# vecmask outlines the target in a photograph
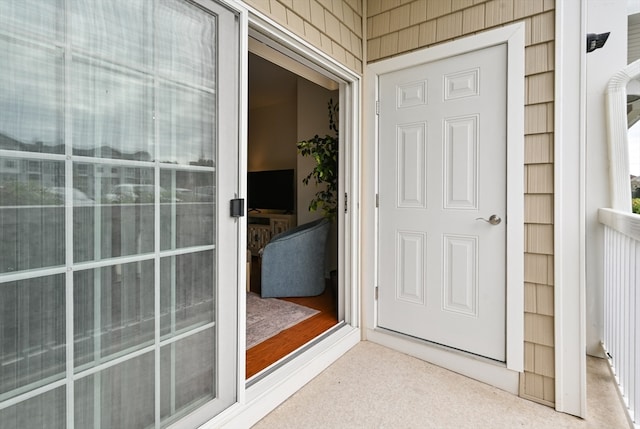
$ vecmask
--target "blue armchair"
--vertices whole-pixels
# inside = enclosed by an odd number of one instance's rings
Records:
[[[322,294],[325,288],[325,250],[330,223],[327,219],[322,219],[301,225],[273,237],[264,248],[262,254],[261,283],[261,294],[263,298],[278,297],[316,296]]]

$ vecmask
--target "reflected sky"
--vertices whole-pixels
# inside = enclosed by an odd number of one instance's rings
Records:
[[[175,0],[152,1],[148,0],[69,0],[72,52],[66,52],[52,43],[56,38],[63,40],[63,30],[55,27],[62,21],[56,15],[57,0],[3,0],[0,4],[0,27],[29,35],[39,46],[0,36],[0,68],[4,71],[0,86],[0,136],[8,137],[0,140],[3,149],[64,153],[65,133],[65,102],[70,105],[72,132],[72,146],[76,155],[115,159],[154,160],[176,164],[213,165],[216,141],[215,51],[216,17],[191,4]],[[156,23],[152,25],[149,13],[155,13]],[[23,147],[8,147],[12,140],[17,143]],[[71,81],[65,86],[65,76]]]
[[[32,144],[39,142],[52,146],[63,142],[62,123],[62,100],[60,84],[62,80],[62,51],[46,50],[18,43],[11,43],[4,39],[0,38],[0,70],[3,70],[3,79],[0,79],[0,132],[22,142]]]

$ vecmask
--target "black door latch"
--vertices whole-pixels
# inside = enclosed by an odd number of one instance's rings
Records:
[[[237,198],[235,199],[231,199],[230,202],[230,216],[233,217],[243,217],[245,214],[245,200],[241,198]]]

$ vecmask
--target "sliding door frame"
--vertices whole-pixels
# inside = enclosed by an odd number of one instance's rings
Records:
[[[49,425],[65,424],[69,428],[82,425],[82,420],[76,420],[76,411],[81,410],[87,415],[86,420],[97,425],[109,425],[109,412],[118,417],[123,415],[122,409],[117,409],[110,404],[103,409],[101,401],[103,393],[101,377],[104,370],[120,369],[120,378],[112,382],[116,387],[114,396],[127,406],[127,400],[142,398],[145,402],[135,410],[132,406],[124,411],[141,416],[138,424],[152,424],[157,428],[176,420],[174,427],[197,426],[219,412],[238,402],[238,394],[244,390],[236,380],[244,380],[244,368],[237,365],[240,357],[244,356],[244,324],[239,322],[245,316],[244,299],[239,299],[240,291],[244,292],[245,275],[244,266],[246,243],[246,223],[230,216],[228,206],[230,200],[245,192],[246,170],[246,141],[247,59],[245,54],[247,50],[248,11],[235,0],[180,0],[173,2],[182,7],[187,6],[195,10],[195,15],[207,14],[218,25],[211,25],[212,30],[203,34],[214,34],[217,30],[220,38],[211,37],[210,41],[204,40],[203,45],[216,43],[212,57],[218,54],[228,67],[218,67],[218,62],[212,60],[211,70],[218,68],[219,75],[211,73],[217,80],[213,85],[194,83],[185,78],[181,80],[169,72],[164,74],[158,71],[157,57],[147,56],[153,60],[141,64],[122,58],[114,58],[118,55],[97,55],[93,48],[70,42],[72,11],[71,6],[61,3],[54,8],[55,12],[64,17],[65,28],[49,40],[38,32],[13,33],[13,22],[2,36],[15,46],[24,45],[35,51],[44,52],[47,56],[55,59],[56,70],[53,91],[59,99],[56,105],[55,122],[59,122],[64,150],[53,153],[27,152],[20,146],[16,145],[17,149],[0,149],[0,161],[8,160],[13,162],[57,164],[62,174],[57,173],[56,180],[62,183],[48,183],[40,178],[41,194],[57,188],[64,188],[60,202],[53,203],[53,196],[43,198],[39,207],[51,207],[63,212],[60,222],[64,227],[58,247],[61,256],[57,262],[24,268],[17,266],[0,274],[0,289],[20,281],[60,278],[59,284],[54,285],[62,303],[42,302],[48,312],[62,313],[61,322],[56,326],[62,334],[63,342],[53,344],[59,350],[64,350],[63,358],[55,359],[61,362],[58,368],[53,365],[44,369],[54,374],[46,374],[33,382],[28,379],[12,389],[3,389],[0,404],[0,412],[51,393],[57,394],[55,405],[62,404],[57,409],[50,405],[52,398],[48,396],[42,400],[47,416],[41,418]],[[146,103],[140,111],[144,111],[144,132],[149,142],[149,155],[131,159],[122,159],[115,157],[100,156],[100,146],[85,148],[74,144],[74,108],[83,104],[72,104],[83,96],[83,91],[74,91],[74,87],[80,79],[71,79],[79,72],[72,67],[76,64],[86,64],[97,69],[103,68],[118,77],[124,76],[131,81],[139,81],[145,95],[144,101],[151,101],[148,109]],[[204,146],[215,141],[214,154],[208,163],[198,163],[197,158],[185,160],[182,164],[172,158],[168,161],[160,162],[160,121],[155,122],[161,83],[199,91],[208,95],[215,94],[215,102],[209,97],[204,105],[215,105],[215,118],[208,116],[213,126],[209,128],[215,137],[211,141],[209,133],[202,140]],[[128,266],[134,280],[142,271],[141,265],[153,264],[152,268],[145,272],[153,280],[144,285],[146,296],[142,297],[142,291],[137,297],[142,304],[133,299],[126,303],[137,311],[131,320],[138,323],[145,318],[144,336],[133,337],[133,345],[116,343],[113,351],[101,345],[102,327],[108,324],[103,321],[102,296],[111,293],[106,289],[114,284],[102,281],[101,270],[110,270],[113,276],[122,276],[123,266]],[[176,269],[174,257],[209,252],[214,256],[203,263],[199,260],[191,266],[205,273],[198,281],[207,291],[202,308],[207,317],[189,324],[181,330],[176,330],[175,315],[170,315],[164,320],[170,320],[170,335],[163,332],[161,321],[162,302],[161,297],[161,282],[166,280],[175,288]],[[214,218],[208,224],[212,233],[209,241],[175,245],[175,236],[179,234],[176,224],[176,203],[194,203],[190,200],[181,201],[176,198],[175,179],[176,172],[181,172],[209,174],[218,181],[204,182],[207,186],[214,184],[217,190],[213,195],[216,200],[205,199],[207,207],[206,215]],[[119,238],[125,237],[131,242],[138,240],[134,251],[129,253],[117,252],[101,255],[102,209],[107,203],[111,205],[120,204],[129,208],[136,204],[153,206],[153,215],[143,219],[139,214],[140,210],[136,205],[135,224],[142,223],[153,238],[152,244],[141,250],[140,238],[119,230]],[[193,367],[205,367],[199,374],[205,374],[198,379],[207,382],[203,393],[199,391],[176,404],[176,362],[183,362],[176,358],[176,347],[182,341],[205,332],[212,332],[211,341],[202,341],[204,354],[212,358],[201,365],[201,360],[184,371],[194,374]],[[147,180],[153,177],[153,181],[136,183],[115,182],[111,185],[151,186],[152,191],[144,190],[146,196],[112,192],[109,198],[101,192],[101,180],[112,178],[113,168],[145,170]],[[75,243],[83,241],[76,237],[77,224],[84,220],[74,212],[79,208],[91,209],[94,225],[85,222],[94,239],[92,256],[80,257],[74,254]],[[88,166],[92,169],[91,186],[95,192],[95,203],[75,202],[75,185],[80,182],[74,174],[75,166]],[[76,345],[76,337],[81,328],[76,327],[76,317],[82,322],[78,315],[82,307],[86,307],[87,320],[94,324],[87,328],[88,336],[95,344],[86,347],[90,351],[85,360],[76,361],[78,356],[84,357],[77,351],[81,348]],[[170,206],[170,234],[173,239],[171,249],[161,244],[161,202]],[[144,45],[157,43],[156,35],[151,29],[161,28],[153,12],[139,20],[150,25],[141,32]],[[147,384],[143,386],[145,395],[138,395],[135,390],[129,398],[117,395],[117,389],[124,391],[117,383],[121,380],[138,387],[144,384],[134,377],[140,373]],[[83,302],[84,306],[78,305],[82,282],[74,277],[87,273],[96,276],[87,280],[88,287],[83,288],[93,293]],[[170,172],[172,185],[168,196],[160,191],[162,172]],[[38,414],[37,406],[25,407],[15,412],[18,416],[15,421]],[[16,342],[27,343],[30,337],[16,327],[9,325],[15,332]],[[33,314],[44,313],[35,306],[20,316],[21,324]],[[125,103],[118,97],[117,91],[112,91],[114,99],[108,107],[121,107]],[[126,301],[124,295],[115,294],[119,301],[114,305],[120,313],[124,313],[122,302]],[[121,328],[125,316],[118,314],[113,317],[116,330]],[[161,278],[161,262],[164,258],[171,274]],[[175,289],[168,293],[171,310],[175,308]],[[163,350],[167,350],[168,359],[167,370],[162,368]],[[182,356],[199,357],[196,351],[184,346],[187,351]],[[16,355],[28,352],[27,347],[15,345]],[[76,386],[86,381],[89,396]],[[85,11],[81,9],[81,23],[91,27],[90,20],[84,21]],[[208,115],[199,103],[194,109],[203,116]],[[161,386],[164,382],[163,389],[167,388],[169,398],[165,403]],[[50,415],[57,413],[62,416],[59,422],[53,421]],[[121,370],[122,366],[135,362],[134,369]],[[27,256],[19,255],[23,260],[33,255],[32,250],[27,248]],[[94,408],[80,408],[84,399]],[[182,141],[175,138],[174,155]],[[43,343],[42,350],[50,349],[52,345]],[[233,103],[233,108],[223,107],[225,103]],[[88,79],[90,86],[95,85],[95,79]],[[147,2],[148,5],[157,6],[159,2]],[[110,93],[100,86],[101,94]],[[18,178],[15,183],[24,182],[25,178]],[[43,168],[40,164],[38,175],[42,175]],[[220,166],[224,166],[225,173],[220,174]],[[170,411],[163,414],[163,405]],[[120,279],[121,286],[123,290],[126,285]],[[61,309],[51,308],[58,303]],[[187,415],[196,406],[200,408]],[[46,319],[42,316],[43,321],[50,321],[53,317]],[[110,231],[105,237],[112,239]],[[23,24],[18,18],[14,23]],[[198,128],[194,127],[194,133],[198,133]],[[127,115],[120,110],[120,116]],[[61,22],[51,18],[51,22]],[[205,237],[201,228],[199,233]],[[102,175],[103,170],[110,172]],[[232,55],[227,54],[233,49]],[[88,110],[93,113],[95,109]]]
[[[340,124],[340,147],[338,219],[338,292],[339,300],[338,315],[340,322],[332,329],[294,352],[269,369],[259,378],[247,383],[245,379],[246,353],[246,317],[245,288],[238,287],[238,396],[237,403],[201,427],[212,428],[229,425],[235,427],[250,427],[316,376],[361,340],[360,318],[360,232],[361,144],[360,140],[361,120],[361,76],[352,71],[255,9],[247,6],[247,14],[241,13],[242,60],[241,105],[247,106],[248,87],[247,64],[249,36],[325,76],[339,82]],[[245,108],[240,114],[240,167],[239,172],[240,196],[246,199],[247,143],[247,113]],[[246,219],[239,228],[240,253],[246,243]],[[237,277],[241,286],[246,280],[244,264],[239,264]]]

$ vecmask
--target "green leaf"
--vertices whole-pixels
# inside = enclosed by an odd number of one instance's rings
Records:
[[[321,208],[324,216],[330,219],[334,217],[337,211],[338,161],[338,153],[339,143],[338,132],[339,128],[338,119],[338,114],[339,110],[338,103],[334,103],[332,99],[330,99],[327,106],[329,119],[329,127],[331,131],[335,133],[335,136],[327,135],[321,137],[317,134],[309,140],[298,142],[297,146],[299,153],[303,156],[311,156],[315,162],[315,166],[312,170],[302,181],[307,186],[312,179],[316,185],[326,185],[326,190],[319,190],[309,204],[309,211],[315,211]]]

